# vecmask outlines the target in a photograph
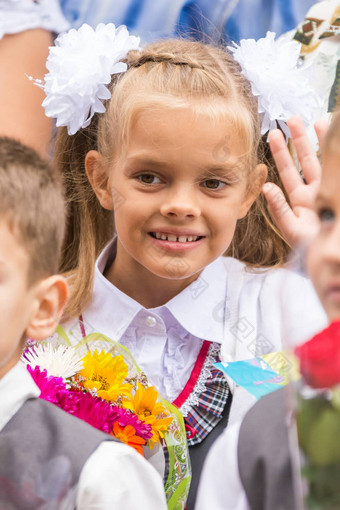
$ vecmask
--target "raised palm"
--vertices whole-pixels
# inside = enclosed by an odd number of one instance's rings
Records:
[[[270,132],[269,137],[270,148],[275,161],[282,181],[290,201],[289,206],[281,189],[273,183],[266,183],[263,187],[263,192],[267,200],[269,212],[285,238],[292,247],[310,242],[317,232],[319,225],[318,219],[314,209],[315,198],[319,187],[321,176],[321,166],[317,156],[307,136],[302,120],[295,115],[288,122],[297,155],[304,178],[300,174],[289,151],[281,130],[274,130]],[[322,121],[314,124],[320,143],[327,129],[327,123]]]

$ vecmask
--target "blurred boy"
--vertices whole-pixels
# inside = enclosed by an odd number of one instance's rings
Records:
[[[289,445],[291,418],[285,405],[285,389],[283,388],[260,399],[249,411],[243,421],[225,430],[213,446],[207,458],[203,471],[195,510],[267,510],[296,510],[295,483]],[[321,182],[315,202],[315,209],[320,225],[318,234],[309,247],[306,262],[307,272],[313,283],[330,322],[340,319],[340,113],[337,112],[322,144],[322,173]]]
[[[65,215],[61,182],[56,172],[31,149],[12,139],[0,137],[0,321],[2,329],[0,340],[0,508],[5,509],[72,509],[76,507],[80,509],[166,509],[162,480],[151,465],[132,449],[45,401],[38,398],[40,391],[20,359],[27,337],[40,341],[52,334],[61,316],[68,294],[67,284],[64,278],[56,273],[64,231]]]

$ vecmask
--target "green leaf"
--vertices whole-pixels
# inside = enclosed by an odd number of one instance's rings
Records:
[[[340,461],[340,410],[334,408],[329,400],[321,396],[308,400],[301,399],[299,402],[299,408],[297,414],[297,419],[299,439],[300,445],[312,464],[319,466],[325,466]]]

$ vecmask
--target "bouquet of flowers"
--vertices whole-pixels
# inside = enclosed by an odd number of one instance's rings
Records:
[[[155,387],[149,385],[146,375],[141,371],[126,348],[99,333],[92,333],[81,340],[74,346],[60,326],[52,341],[40,342],[29,341],[22,358],[35,382],[41,391],[40,397],[56,405],[67,412],[85,421],[91,425],[113,436],[134,448],[139,453],[148,457],[148,452],[157,445],[163,448],[166,460],[165,487],[169,508],[183,510],[190,483],[191,472],[183,418],[177,409],[160,397]]]
[[[296,415],[299,444],[303,454],[302,469],[302,474],[306,483],[305,492],[305,507],[314,510],[331,510],[340,508],[340,396],[340,322],[333,322],[330,326],[315,336],[311,340],[296,348],[295,353],[299,359],[302,378],[301,382],[297,385]]]

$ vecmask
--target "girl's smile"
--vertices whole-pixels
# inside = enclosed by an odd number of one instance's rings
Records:
[[[198,277],[203,268],[225,252],[233,238],[237,220],[245,216],[257,193],[250,192],[248,179],[252,169],[244,171],[245,146],[235,134],[231,123],[224,115],[213,119],[207,114],[195,114],[188,104],[187,108],[172,109],[162,106],[162,112],[145,109],[140,113],[130,131],[128,140],[114,164],[104,166],[108,179],[105,190],[97,191],[97,196],[102,199],[102,205],[115,210],[115,221],[117,236],[117,250],[116,259],[106,275],[109,280],[130,296],[139,283],[145,289],[167,288],[168,300]],[[228,140],[228,150],[223,161],[216,159],[216,147]],[[259,165],[252,172],[263,174],[260,185],[265,177],[265,166]],[[114,196],[120,196],[119,207],[115,208]],[[86,165],[91,167],[91,156]],[[252,174],[252,181],[258,176]],[[93,158],[100,161],[99,155]],[[101,164],[93,166],[101,168]],[[156,298],[155,305],[159,304]]]
[[[205,240],[205,236],[200,234],[196,231],[169,229],[168,228],[162,229],[158,228],[148,234],[154,239],[157,246],[164,250],[177,251],[194,249],[199,246],[201,241]]]

